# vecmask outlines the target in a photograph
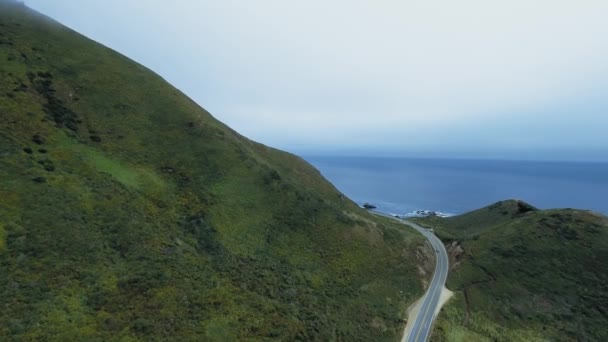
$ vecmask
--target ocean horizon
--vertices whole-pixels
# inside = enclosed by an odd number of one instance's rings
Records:
[[[449,215],[456,215],[484,207],[498,201],[510,199],[519,199],[541,209],[570,208],[596,211],[608,215],[608,162],[525,161],[424,158],[332,156],[302,156],[313,165],[344,194],[359,204],[368,203],[375,205],[379,211],[399,215],[407,215],[419,210],[428,210]]]

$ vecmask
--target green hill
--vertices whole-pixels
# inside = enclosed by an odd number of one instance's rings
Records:
[[[454,301],[446,307],[438,322],[434,341],[604,341],[608,340],[608,256],[608,218],[592,212],[568,209],[556,210],[538,210],[520,201],[504,201],[480,210],[454,218],[422,220],[425,224],[432,225],[447,244],[452,263],[447,285],[452,290],[457,291]]]
[[[4,0],[0,2],[0,340],[218,340],[394,340],[401,332],[405,308],[423,292],[416,271],[416,247],[423,243],[422,237],[387,220],[369,216],[322,178],[319,172],[298,157],[255,143],[231,130],[148,69],[18,4]]]
[[[508,200],[496,203],[478,210],[461,215],[443,218],[435,216],[427,217],[420,221],[425,224],[433,226],[437,235],[443,240],[466,239],[470,239],[489,230],[511,223],[514,220],[529,212],[537,211],[538,209],[522,201],[516,200]]]

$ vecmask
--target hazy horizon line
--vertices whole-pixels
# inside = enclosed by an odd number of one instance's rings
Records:
[[[581,158],[563,159],[553,158],[531,157],[503,157],[481,156],[468,156],[462,155],[458,156],[443,154],[428,156],[412,154],[398,154],[368,153],[347,153],[336,151],[322,152],[318,151],[314,152],[290,152],[304,158],[330,158],[334,157],[343,158],[347,157],[356,158],[396,159],[427,160],[442,160],[475,161],[493,161],[516,162],[532,162],[555,163],[585,163],[608,164],[608,159],[594,158]]]

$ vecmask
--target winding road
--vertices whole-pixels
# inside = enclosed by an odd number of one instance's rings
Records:
[[[427,238],[435,251],[437,261],[435,271],[430,285],[422,300],[422,304],[419,312],[408,335],[403,335],[402,342],[424,342],[428,340],[431,334],[431,328],[440,304],[440,297],[446,281],[448,272],[449,264],[447,252],[441,240],[430,230],[409,221],[381,213],[373,212],[374,214],[390,218],[396,220],[417,230]]]

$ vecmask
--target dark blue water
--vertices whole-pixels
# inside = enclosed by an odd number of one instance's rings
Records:
[[[556,208],[568,208],[587,209],[608,214],[608,163],[510,161],[388,158],[365,157],[304,157],[311,163],[342,192],[360,204],[366,202],[376,205],[380,210],[397,214],[403,214],[417,210],[432,210],[450,214],[457,214],[480,208],[498,201],[508,199],[521,199],[541,209]]]

